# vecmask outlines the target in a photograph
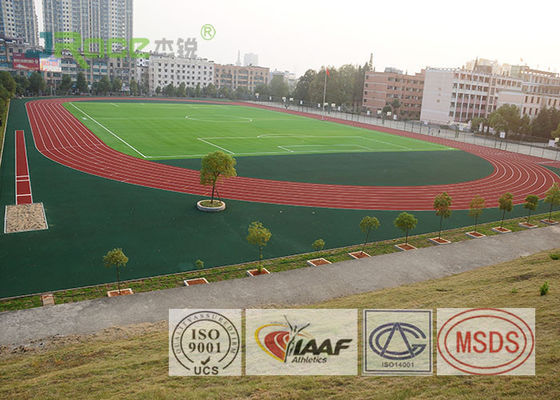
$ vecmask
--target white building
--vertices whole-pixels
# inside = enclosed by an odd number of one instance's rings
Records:
[[[197,87],[199,84],[201,88],[214,83],[214,62],[206,59],[181,58],[177,57],[152,55],[149,60],[148,72],[149,76],[149,88],[152,93],[159,87],[161,89],[170,84],[176,87],[183,83],[188,87]]]
[[[22,39],[31,46],[36,46],[39,44],[38,39],[38,22],[33,0],[0,0],[0,37],[11,39]]]

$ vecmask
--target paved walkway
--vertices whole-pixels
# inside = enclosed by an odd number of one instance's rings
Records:
[[[508,261],[541,251],[560,247],[560,225],[461,242],[449,245],[424,248],[413,251],[383,255],[365,259],[346,261],[327,266],[302,268],[259,277],[224,281],[198,286],[177,288],[114,298],[106,298],[33,309],[0,313],[0,345],[21,344],[48,336],[92,333],[108,327],[167,320],[169,308],[255,308],[273,305],[301,305],[314,303],[338,297],[367,292],[452,275],[479,267]]]

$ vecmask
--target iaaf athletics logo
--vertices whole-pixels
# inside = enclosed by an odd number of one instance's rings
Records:
[[[169,313],[169,375],[192,376],[241,375],[240,337],[241,327],[241,310],[193,310],[171,309]]]
[[[364,354],[363,373],[370,375],[432,375],[432,310],[364,310],[363,336],[364,340]]]
[[[357,310],[247,310],[246,320],[247,328],[247,375],[356,375],[357,347],[356,343],[357,315]],[[249,338],[253,334],[253,341]]]

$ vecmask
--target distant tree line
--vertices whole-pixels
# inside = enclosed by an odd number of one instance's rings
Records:
[[[528,115],[521,116],[520,109],[514,105],[503,105],[489,115],[488,118],[482,118],[476,117],[471,120],[471,129],[475,132],[488,132],[488,128],[492,128],[498,132],[505,132],[508,137],[515,137],[521,135],[532,136],[539,138],[548,139],[552,137],[560,137],[560,110],[552,108],[542,108],[535,118],[531,120]]]

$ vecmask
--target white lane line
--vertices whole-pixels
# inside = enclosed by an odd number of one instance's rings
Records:
[[[146,156],[134,147],[124,140],[93,118],[86,113],[75,105],[74,103],[70,103],[70,106],[71,105],[79,111],[108,132],[116,138],[136,152],[140,155],[145,158],[147,158]]]
[[[276,146],[279,148],[287,151],[293,153],[294,151],[282,146]]]
[[[213,146],[222,150],[226,152],[231,154],[235,154],[235,153],[217,145],[207,141],[201,138],[196,138],[199,140],[209,145]]]

